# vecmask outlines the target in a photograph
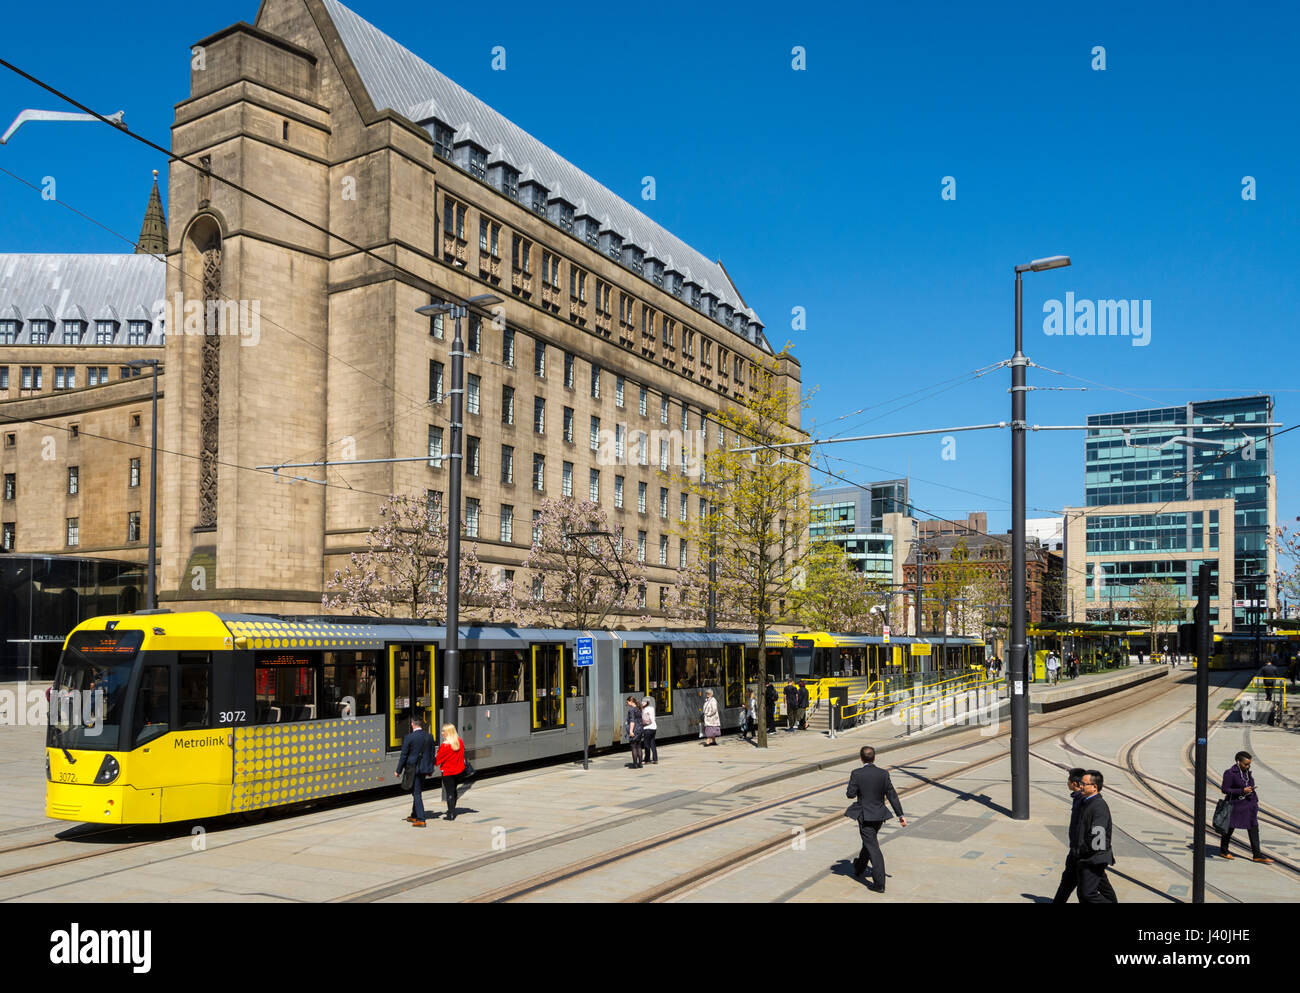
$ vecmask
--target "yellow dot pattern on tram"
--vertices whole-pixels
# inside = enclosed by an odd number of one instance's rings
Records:
[[[235,728],[232,810],[237,812],[292,803],[370,788],[384,781],[384,718],[379,715],[349,720],[340,719],[243,727]]]
[[[230,620],[225,623],[235,637],[247,639],[247,648],[257,650],[291,649],[297,648],[350,649],[381,648],[385,645],[382,639],[359,635],[357,626],[334,624],[327,622],[289,622],[268,618],[264,620]]]

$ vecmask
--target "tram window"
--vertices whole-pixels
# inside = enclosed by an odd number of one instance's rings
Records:
[[[709,648],[700,650],[701,665],[700,670],[701,686],[721,686],[723,682],[723,675],[720,655],[718,649]]]
[[[622,653],[622,688],[620,692],[642,694],[645,688],[643,684],[644,667],[642,663],[644,659],[644,650],[640,648],[623,648]]]
[[[768,648],[766,668],[768,675],[772,676],[778,680],[784,680],[786,673],[785,657],[786,651],[780,648]]]
[[[374,715],[379,712],[378,697],[377,667],[373,653],[326,652],[322,674],[323,698],[327,717],[357,717]],[[349,698],[353,701],[350,710],[344,701]]]
[[[279,665],[258,667],[256,671],[256,710],[258,723],[274,723],[304,721],[316,718],[316,698],[315,671],[311,666]]]
[[[748,648],[744,648],[744,679],[746,684],[753,683],[757,683],[758,677],[758,657],[756,649]]]
[[[460,660],[459,701],[460,706],[483,706],[486,699],[485,693],[486,673],[492,653],[486,650],[466,650],[461,652]]]
[[[203,728],[210,726],[210,681],[211,667],[207,664],[206,655],[197,657],[182,653],[179,660],[179,730]]]
[[[136,730],[134,744],[138,746],[168,732],[170,719],[169,668],[164,666],[148,666],[143,669],[136,702],[135,725]]]
[[[681,652],[681,657],[676,666],[676,680],[675,684],[677,688],[697,688],[703,685],[700,681],[701,675],[700,668],[699,649],[689,648]]]
[[[794,676],[807,676],[812,674],[813,668],[814,655],[816,650],[810,640],[793,638],[791,651]]]
[[[512,650],[493,651],[491,664],[485,667],[485,702],[489,704],[500,704],[522,702],[526,699],[524,675],[524,651]]]

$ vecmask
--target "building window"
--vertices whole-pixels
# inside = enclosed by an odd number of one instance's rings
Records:
[[[472,538],[479,538],[479,500],[475,498],[466,498],[465,519],[466,536]]]
[[[18,331],[18,322],[11,320],[0,321],[0,345],[10,345],[15,344]]]
[[[560,270],[560,257],[544,250],[543,255],[542,282],[556,290],[560,289],[561,283],[559,274]]]
[[[466,351],[476,354],[481,354],[482,336],[482,318],[478,315],[470,314],[468,321],[468,335],[465,341]]]
[[[573,354],[566,351],[564,361],[564,386],[569,389],[573,389],[575,380],[575,358]]]
[[[659,466],[661,471],[667,471],[669,451],[669,442],[665,439],[661,439],[659,446]]]
[[[84,328],[82,322],[76,321],[64,321],[63,344],[81,344]]]
[[[43,368],[38,366],[36,367],[21,367],[21,389],[28,390],[38,390],[42,389],[43,379]]]
[[[141,460],[138,458],[131,458],[129,465],[129,487],[134,488],[139,487],[140,483],[141,469]]]
[[[601,372],[600,367],[593,364],[591,374],[591,398],[600,399],[600,386]]]
[[[68,518],[66,521],[66,544],[70,547],[79,545],[79,518]]]
[[[437,340],[444,340],[444,328],[443,319],[445,315],[441,313],[430,315],[430,336]]]
[[[514,509],[513,505],[501,505],[500,512],[500,541],[504,543],[512,543],[513,539],[513,513]]]
[[[534,452],[532,477],[533,483],[533,489],[538,492],[544,492],[544,469],[545,463],[544,456]]]
[[[55,390],[75,388],[75,367],[55,367]]]
[[[16,473],[5,473],[4,478],[3,500],[8,501],[13,501],[16,497]]]
[[[645,431],[641,431],[638,437],[638,463],[642,466],[648,465],[648,437]]]
[[[512,240],[512,265],[514,270],[526,276],[531,276],[531,242],[515,234]]]
[[[543,342],[535,341],[534,360],[534,368],[535,376],[545,378],[546,353],[546,348]]]
[[[637,533],[637,563],[644,563],[646,559],[646,554],[647,532],[640,530]],[[644,595],[644,590],[641,594]]]
[[[684,433],[688,432],[689,428],[689,409],[685,403],[683,403],[681,414],[681,431]]]
[[[660,418],[662,424],[669,424],[669,401],[667,397],[663,397],[661,400],[661,407]]]
[[[674,348],[675,328],[675,322],[665,315],[662,321],[662,330],[663,344],[668,348]]]
[[[426,491],[426,516],[429,521],[440,521],[442,516],[442,492],[430,489]]]
[[[680,495],[679,519],[682,523],[686,523],[688,520],[688,495],[684,493]]]
[[[683,570],[687,568],[688,560],[688,542],[683,539],[679,545],[679,569]]]
[[[663,519],[667,519],[668,509],[668,504],[669,492],[667,488],[661,487],[659,497],[659,516]]]
[[[637,507],[638,513],[646,513],[647,486],[646,482],[638,482]]]
[[[149,329],[149,322],[141,321],[130,321],[128,324],[128,345],[137,346],[143,346],[146,342]]]
[[[621,376],[617,376],[615,382],[615,402],[617,408],[624,408],[625,404],[625,379]]]
[[[431,360],[429,374],[429,403],[440,403],[444,396],[444,364]]]
[[[79,466],[68,466],[67,487],[68,495],[77,495],[79,487]]]
[[[466,404],[467,410],[469,414],[478,415],[480,412],[481,390],[481,377],[470,373],[467,377]]]
[[[615,458],[617,463],[622,464],[625,459],[626,451],[626,426],[621,423],[616,425],[615,432]]]
[[[0,389],[7,390],[9,387],[9,366],[0,366]]]
[[[428,431],[428,442],[429,466],[435,468],[442,468],[443,440],[443,428],[430,425]]]
[[[499,258],[499,238],[501,225],[480,216],[480,253],[495,258]]]
[[[4,523],[2,531],[2,540],[0,540],[0,547],[5,551],[14,551],[16,543],[15,523]]]
[[[46,321],[34,321],[32,327],[31,338],[30,340],[31,344],[47,344],[52,330],[52,322]]]
[[[515,332],[510,329],[506,329],[503,333],[502,360],[503,364],[508,367],[513,369],[515,362]]]
[[[642,386],[639,390],[639,412],[642,417],[647,416],[648,395],[648,391],[646,387]]]
[[[136,542],[140,540],[140,512],[128,512],[127,542]]]
[[[563,440],[568,443],[573,443],[574,437],[574,409],[569,407],[564,407],[563,412]]]
[[[659,609],[662,613],[666,608],[667,592],[667,587],[660,586],[659,591]]]
[[[599,417],[592,416],[590,419],[590,433],[589,437],[590,447],[592,451],[599,451],[600,421]]]
[[[659,565],[666,565],[668,558],[668,546],[669,540],[667,536],[660,536],[659,543]]]
[[[624,490],[625,480],[623,476],[616,476],[614,486],[614,505],[616,509],[622,509],[624,504]]]
[[[536,602],[541,602],[544,598],[544,579],[541,575],[532,576],[531,589],[532,599]],[[535,543],[539,542],[540,538]]]
[[[572,497],[572,475],[573,467],[572,463],[565,461],[562,466],[562,495],[568,497]]]
[[[501,483],[513,484],[513,465],[514,447],[503,445],[501,457]]]
[[[448,160],[452,159],[453,151],[452,142],[454,138],[454,130],[438,121],[433,121],[433,141],[435,152],[439,157]]]
[[[112,345],[116,333],[115,322],[111,321],[96,321],[96,345]]]
[[[541,397],[535,397],[534,406],[534,432],[540,435],[544,434],[545,426],[545,399]]]
[[[108,383],[108,367],[94,367],[92,366],[87,368],[88,382],[89,386],[104,385]]]
[[[467,475],[476,477],[480,475],[480,438],[473,436],[466,436],[465,469]]]
[[[572,300],[582,303],[586,303],[585,287],[586,275],[585,271],[579,269],[575,266],[571,266],[570,273],[570,295]]]
[[[534,510],[532,516],[532,543],[535,545],[540,545],[542,538],[542,516],[540,511]],[[535,591],[540,590],[540,576],[534,580],[534,587]]]
[[[589,498],[594,504],[599,502],[600,473],[599,470],[591,469],[589,476]]]
[[[444,197],[444,234],[451,236],[460,241],[465,242],[465,225],[466,207],[448,197]]]

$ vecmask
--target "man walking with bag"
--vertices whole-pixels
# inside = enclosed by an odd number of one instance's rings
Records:
[[[1111,848],[1112,821],[1108,806],[1100,794],[1103,784],[1102,772],[1089,770],[1084,773],[1080,792],[1083,796],[1072,842],[1078,869],[1078,890],[1080,903],[1117,903],[1117,897],[1106,876],[1105,868],[1115,863]]]
[[[846,810],[846,815],[858,821],[862,847],[858,857],[853,862],[854,876],[861,876],[869,864],[871,868],[873,882],[868,887],[876,892],[884,893],[886,881],[885,866],[877,835],[879,829],[891,815],[885,805],[886,798],[904,828],[907,824],[899,800],[888,773],[874,766],[875,749],[865,745],[860,751],[862,766],[851,774],[846,793],[847,797],[856,801]]]
[[[402,778],[402,789],[407,789],[408,778],[412,795],[412,813],[405,820],[420,828],[425,827],[426,815],[422,800],[422,792],[425,776],[433,773],[433,738],[423,727],[423,722],[417,718],[411,718],[411,732],[404,738],[396,774]]]

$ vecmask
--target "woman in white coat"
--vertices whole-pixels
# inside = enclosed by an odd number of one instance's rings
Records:
[[[705,739],[704,743],[706,747],[710,745],[717,745],[721,730],[720,714],[717,702],[711,689],[706,689],[702,712],[703,730]]]
[[[643,761],[657,765],[657,748],[655,742],[657,729],[655,703],[653,698],[646,697],[643,702],[642,707],[643,746]]]

